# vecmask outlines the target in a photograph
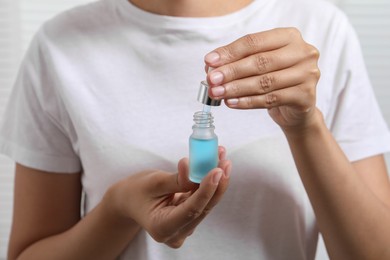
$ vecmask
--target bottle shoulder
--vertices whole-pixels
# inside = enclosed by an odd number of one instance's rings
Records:
[[[193,128],[193,132],[190,137],[190,138],[195,139],[207,140],[210,139],[216,139],[218,138],[214,131],[214,128]]]

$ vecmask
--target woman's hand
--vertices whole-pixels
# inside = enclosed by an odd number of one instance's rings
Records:
[[[315,110],[316,86],[321,74],[317,65],[319,54],[318,50],[303,40],[299,31],[294,28],[279,28],[268,31],[247,35],[225,46],[216,49],[205,56],[206,70],[210,67],[214,68],[208,74],[208,82],[211,88],[209,95],[217,99],[224,99],[227,106],[231,108],[244,109],[267,108],[273,120],[283,128],[300,128],[310,124]]]
[[[225,149],[219,146],[219,163],[218,168],[213,169],[203,180],[200,185],[190,182],[188,176],[188,159],[184,158],[178,164],[178,174],[160,171],[151,170],[142,172],[131,176],[111,187],[104,198],[112,212],[118,216],[118,219],[128,221],[134,221],[149,233],[156,241],[164,243],[171,247],[176,248],[180,247],[188,236],[192,233],[197,226],[219,201],[226,190],[228,186],[231,167],[231,162],[225,159]]]

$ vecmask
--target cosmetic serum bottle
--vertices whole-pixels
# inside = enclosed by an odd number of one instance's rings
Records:
[[[192,129],[194,130],[189,139],[189,168],[190,172],[189,177],[192,182],[196,183],[200,183],[210,170],[217,167],[218,163],[218,138],[214,131],[215,127],[213,123],[214,121],[211,111],[211,106],[218,106],[221,104],[221,100],[214,100],[209,97],[208,92],[209,87],[205,81],[202,81],[199,89],[197,100],[203,104],[203,110],[196,112],[193,117],[194,123]]]

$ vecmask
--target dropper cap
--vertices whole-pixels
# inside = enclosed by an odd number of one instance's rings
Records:
[[[202,81],[200,84],[197,100],[202,103],[209,106],[220,106],[221,104],[221,100],[216,100],[209,97],[208,92],[209,87],[206,81]]]

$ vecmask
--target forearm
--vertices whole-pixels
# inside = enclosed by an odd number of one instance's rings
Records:
[[[110,209],[108,204],[102,202],[73,227],[67,231],[41,240],[33,244],[22,252],[18,259],[109,259],[115,259],[123,251],[126,246],[134,237],[139,230],[139,226],[130,219],[126,220],[118,218]]]
[[[340,148],[326,127],[318,111],[313,126],[303,132],[299,133],[290,129],[285,132],[295,160],[298,170],[315,212],[319,228],[324,238],[327,249],[332,259],[382,259],[390,257],[390,252],[388,244],[390,240],[390,210],[366,185],[357,173]]]

